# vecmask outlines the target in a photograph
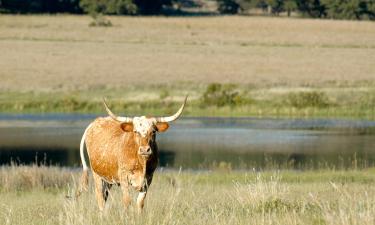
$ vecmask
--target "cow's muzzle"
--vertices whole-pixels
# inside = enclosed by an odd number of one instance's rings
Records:
[[[150,156],[152,154],[152,150],[150,146],[141,146],[140,148],[139,146],[138,154],[144,156]]]

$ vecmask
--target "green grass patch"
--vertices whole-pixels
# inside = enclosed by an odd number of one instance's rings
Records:
[[[118,114],[137,115],[163,115],[175,112],[181,104],[185,94],[189,94],[188,104],[184,113],[185,116],[209,116],[232,117],[264,116],[271,117],[307,117],[356,118],[373,120],[375,116],[375,87],[344,87],[306,88],[286,88],[276,91],[271,88],[258,88],[246,85],[226,84],[213,83],[208,85],[181,84],[172,86],[164,85],[137,86],[129,88],[111,88],[103,86],[93,87],[83,90],[44,92],[8,92],[4,91],[0,92],[0,111],[4,113],[91,113],[100,114],[105,113],[101,98],[106,97],[112,110]]]

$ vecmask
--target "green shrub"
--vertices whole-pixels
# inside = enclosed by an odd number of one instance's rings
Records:
[[[373,90],[366,93],[362,96],[360,98],[358,102],[361,108],[364,108],[371,109],[375,110],[375,90]]]
[[[168,89],[164,88],[162,88],[160,92],[159,96],[161,100],[165,100],[166,98],[170,96]]]
[[[330,104],[329,100],[325,93],[317,91],[305,91],[303,92],[291,93],[287,95],[286,102],[289,105],[298,108],[314,107],[319,108],[323,108],[329,106]]]
[[[83,9],[83,10],[91,15],[100,14],[135,14],[137,11],[137,7],[133,2],[133,0],[81,0],[80,5]]]
[[[230,107],[242,105],[248,103],[250,100],[245,97],[245,96],[240,94],[239,92],[235,90],[235,86],[233,85],[224,85],[217,83],[212,83],[207,86],[206,90],[203,94],[201,98],[201,106],[215,106],[219,107],[228,106],[232,106]]]
[[[113,26],[112,25],[111,21],[107,19],[101,14],[91,14],[91,16],[93,19],[93,21],[88,25],[90,26],[107,27]]]

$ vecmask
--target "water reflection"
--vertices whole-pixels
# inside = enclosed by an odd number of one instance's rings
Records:
[[[203,168],[222,166],[234,168],[263,168],[267,167],[308,168],[334,167],[339,168],[371,166],[375,164],[375,122],[369,121],[329,120],[315,120],[265,119],[243,118],[238,119],[208,118],[186,118],[171,124],[171,128],[166,132],[158,135],[158,140],[160,152],[160,166],[164,167]],[[79,142],[84,129],[95,116],[91,115],[20,115],[14,116],[0,115],[0,164],[8,164],[11,160],[22,163],[39,163],[56,164],[66,166],[79,166],[80,162],[78,148]]]

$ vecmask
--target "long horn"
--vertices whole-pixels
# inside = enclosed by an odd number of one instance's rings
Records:
[[[131,122],[134,120],[130,117],[124,117],[116,116],[109,108],[106,102],[105,98],[103,98],[103,103],[108,114],[111,118],[119,122],[124,122],[129,123],[127,122]]]
[[[157,117],[155,118],[157,122],[170,122],[175,120],[179,118],[179,117],[182,113],[186,103],[188,96],[186,96],[182,106],[180,108],[174,115],[166,117]]]

